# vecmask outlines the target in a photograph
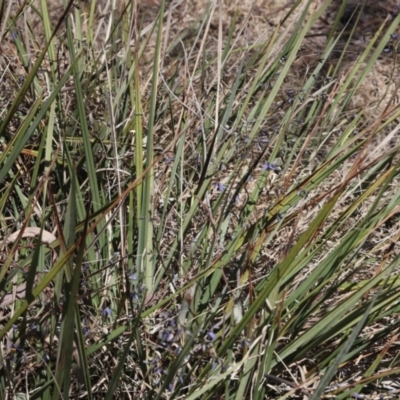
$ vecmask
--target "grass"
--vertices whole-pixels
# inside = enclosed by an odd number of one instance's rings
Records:
[[[42,0],[35,10],[41,24],[35,25],[27,13],[28,3],[15,13],[4,5],[0,8],[2,47],[9,38],[13,52],[1,59],[2,81],[8,96],[2,95],[0,177],[3,183],[0,198],[1,245],[0,398],[31,399],[101,398],[184,399],[394,398],[400,369],[398,357],[399,308],[398,251],[400,199],[397,87],[397,33],[399,21],[396,11],[375,23],[373,33],[356,48],[369,7],[352,10],[354,19],[344,20],[347,6],[309,0],[281,10],[273,27],[261,32],[254,11],[246,2],[234,9],[215,1],[193,11],[188,4],[161,1],[158,8],[132,2],[99,18],[100,3],[78,9],[69,1],[54,21],[51,5]],[[365,89],[372,74],[378,80],[377,67],[385,69],[382,97]],[[360,108],[360,97],[371,100]]]

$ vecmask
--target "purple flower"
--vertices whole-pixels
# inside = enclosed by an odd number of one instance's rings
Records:
[[[20,347],[22,346],[16,345],[13,343],[11,343],[10,348],[14,351],[23,352],[23,349]]]
[[[162,342],[173,342],[175,337],[174,336],[172,332],[168,331],[163,331],[160,336],[161,336],[160,338]]]
[[[216,339],[216,335],[211,331],[209,331],[208,333],[207,331],[207,336],[209,340],[214,341]]]
[[[262,170],[263,168],[263,172],[264,171],[270,170],[276,173],[278,173],[279,172],[277,167],[274,164],[270,163],[266,163],[265,165],[264,163]]]
[[[112,315],[112,311],[109,307],[105,307],[102,311],[102,316],[104,317],[108,317]]]
[[[131,298],[134,302],[135,301],[139,300],[139,297],[137,293],[136,292],[132,292],[131,294]]]
[[[137,280],[137,274],[136,273],[132,273],[130,274],[129,275],[129,279],[132,280]]]
[[[226,189],[226,186],[220,183],[216,183],[212,184],[216,187],[217,187],[218,190],[222,192]]]

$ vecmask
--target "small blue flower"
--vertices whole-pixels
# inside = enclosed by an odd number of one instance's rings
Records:
[[[214,341],[216,339],[216,335],[211,331],[209,331],[208,333],[207,331],[207,336],[209,340]]]
[[[131,299],[134,301],[138,301],[139,299],[139,297],[137,293],[136,292],[132,292],[131,295]]]
[[[267,163],[265,165],[264,163],[262,170],[263,168],[263,172],[264,171],[270,170],[273,171],[277,173],[278,171],[277,167],[273,164],[271,163]]]
[[[22,346],[16,345],[13,343],[11,343],[10,347],[12,351],[19,352],[23,352],[23,349],[20,347]]]
[[[222,192],[225,191],[226,187],[226,186],[220,183],[214,183],[213,185],[220,191]]]
[[[137,280],[137,274],[136,273],[132,273],[130,274],[129,275],[129,279],[132,280]]]
[[[112,311],[109,307],[105,307],[102,311],[102,316],[104,317],[108,317],[112,315]]]
[[[175,338],[172,332],[166,330],[161,333],[161,337],[160,338],[162,342],[173,342]]]

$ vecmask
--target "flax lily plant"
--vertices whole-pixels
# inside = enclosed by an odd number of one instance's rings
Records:
[[[336,57],[339,47],[352,46],[363,9],[355,10],[352,24],[340,22],[347,5],[298,0],[270,32],[244,44],[242,38],[253,11],[241,16],[239,8],[225,20],[223,1],[212,1],[184,27],[179,29],[178,3],[163,1],[151,8],[133,1],[111,10],[98,26],[96,0],[81,9],[67,2],[55,23],[51,17],[50,4],[41,0],[33,10],[42,25],[45,45],[41,48],[26,13],[27,3],[16,14],[2,1],[0,11],[0,41],[13,34],[14,56],[1,59],[2,81],[10,96],[1,98],[0,211],[1,231],[0,318],[0,397],[21,399],[114,398],[167,399],[228,399],[349,398],[355,395],[374,396],[392,389],[400,368],[396,347],[399,329],[400,293],[398,254],[400,200],[399,115],[394,92],[386,91],[390,100],[379,117],[367,119],[364,108],[352,109],[352,102],[390,42],[393,48],[400,17],[385,18],[347,69],[345,56]],[[324,44],[315,61],[302,70],[299,61],[310,38],[320,36]],[[334,5],[337,11],[330,27],[322,33],[315,27]],[[14,34],[22,17],[25,21],[24,34]],[[396,51],[390,55],[395,72]]]

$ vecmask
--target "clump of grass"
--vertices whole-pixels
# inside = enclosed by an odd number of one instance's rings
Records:
[[[369,399],[384,393],[399,371],[396,348],[399,307],[398,263],[399,205],[398,109],[389,102],[383,116],[365,125],[362,108],[349,116],[348,105],[396,30],[400,17],[385,21],[350,69],[329,65],[343,32],[339,21],[344,8],[340,8],[330,30],[323,34],[325,42],[317,63],[299,72],[298,56],[331,2],[327,0],[316,9],[312,1],[296,3],[275,29],[259,42],[243,44],[240,38],[252,14],[241,20],[237,12],[224,27],[223,9],[211,2],[189,28],[176,32],[171,28],[179,10],[163,1],[150,20],[136,2],[108,16],[109,34],[102,46],[95,42],[94,4],[89,18],[67,3],[58,24],[52,24],[44,1],[39,11],[48,45],[31,63],[24,65],[28,47],[35,48],[35,36],[16,44],[26,75],[19,88],[14,87],[0,126],[3,150],[0,156],[2,252],[3,263],[0,272],[2,298],[0,394],[4,397],[53,399],[83,396],[90,398],[183,398],[187,399],[346,398],[363,393]],[[12,32],[13,19],[2,20],[2,32]],[[66,59],[62,69],[53,62],[61,51]],[[65,37],[56,34],[65,28]]]

